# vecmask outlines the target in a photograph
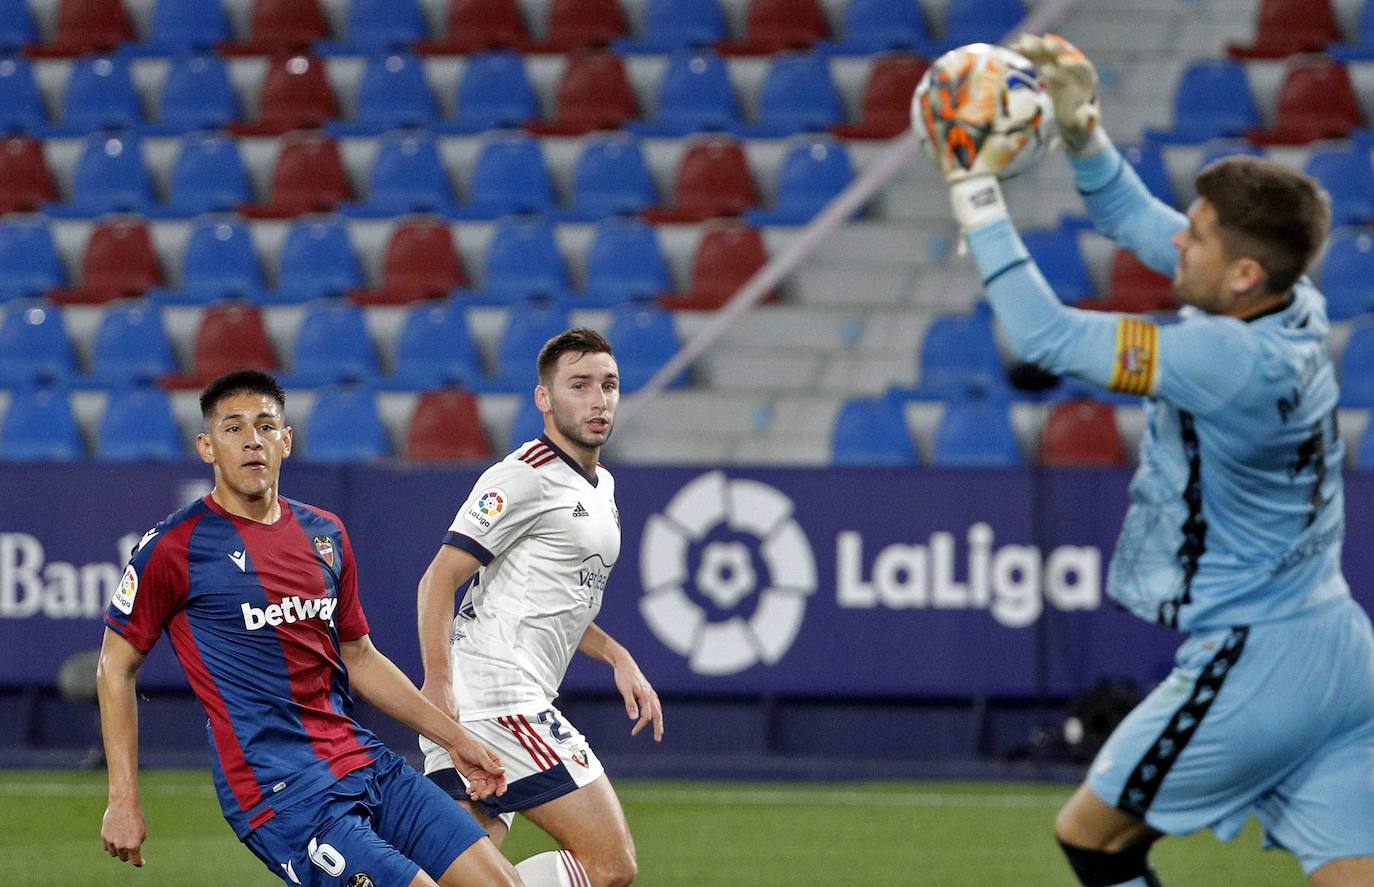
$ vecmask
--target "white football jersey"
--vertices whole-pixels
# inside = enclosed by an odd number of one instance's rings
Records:
[[[445,542],[472,554],[482,563],[454,619],[450,650],[454,692],[462,721],[541,711],[551,704],[581,638],[600,610],[604,589],[620,550],[620,529],[612,475],[601,465],[592,477],[546,437],[527,442],[483,474],[456,515]]]

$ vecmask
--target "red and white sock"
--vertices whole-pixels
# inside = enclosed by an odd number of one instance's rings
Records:
[[[581,863],[571,851],[559,850],[535,855],[524,860],[515,867],[526,887],[591,887],[591,881]]]

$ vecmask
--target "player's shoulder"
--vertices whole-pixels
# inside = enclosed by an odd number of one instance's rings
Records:
[[[340,531],[345,530],[343,520],[336,514],[326,509],[307,503],[281,496],[283,502],[295,515],[298,521],[305,525],[332,525]]]

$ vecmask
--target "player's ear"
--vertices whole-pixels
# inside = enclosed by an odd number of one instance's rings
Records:
[[[283,433],[282,437],[283,445],[282,458],[284,459],[290,456],[292,450],[293,440],[293,428],[288,425],[283,427]]]
[[[541,413],[547,413],[552,411],[551,402],[548,388],[542,384],[537,384],[534,390],[534,396],[536,405]]]
[[[208,433],[204,432],[198,433],[195,441],[196,445],[197,453],[202,462],[213,465],[214,457]]]
[[[1247,256],[1242,256],[1231,261],[1227,270],[1228,283],[1234,295],[1239,297],[1247,294],[1260,295],[1266,294],[1267,274],[1258,260]]]

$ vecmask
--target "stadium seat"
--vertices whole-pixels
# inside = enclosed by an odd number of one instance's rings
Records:
[[[233,217],[208,218],[196,224],[187,240],[183,253],[179,286],[174,289],[161,289],[150,291],[149,296],[153,301],[164,304],[203,305],[226,299],[244,299],[260,303],[267,300],[266,285],[248,226]]]
[[[545,38],[529,49],[538,52],[565,53],[587,48],[605,47],[628,34],[628,24],[619,0],[552,0],[548,5]]]
[[[1341,407],[1367,408],[1374,407],[1374,323],[1364,321],[1355,323],[1341,355],[1339,364],[1340,402]]]
[[[1332,57],[1344,61],[1363,61],[1374,60],[1374,2],[1365,1],[1361,5],[1356,30],[1356,39],[1354,43],[1335,42],[1327,46],[1326,53]]]
[[[1075,305],[1094,296],[1095,290],[1082,255],[1075,232],[1056,229],[1025,230],[1021,235],[1024,244],[1047,281],[1060,300],[1068,305]]]
[[[997,397],[957,398],[946,403],[945,410],[935,432],[931,464],[955,467],[1015,467],[1023,464],[1023,458],[1005,401]]]
[[[713,52],[684,50],[671,55],[658,85],[655,112],[652,121],[630,121],[627,128],[642,135],[653,136],[681,136],[704,130],[725,130],[741,122],[739,107],[725,62]]]
[[[758,118],[755,122],[733,126],[731,131],[742,137],[780,137],[808,131],[822,131],[844,122],[844,108],[831,74],[828,58],[818,53],[794,53],[777,57],[769,67],[759,93]]]
[[[475,133],[492,129],[522,126],[540,117],[538,100],[528,77],[523,55],[505,50],[485,52],[469,57],[458,85],[456,118],[452,121],[439,124],[442,131],[460,133]]]
[[[434,127],[439,122],[439,110],[432,91],[426,78],[424,65],[414,56],[400,53],[374,57],[367,62],[357,88],[355,113],[352,121],[327,123],[326,129],[334,135],[374,135],[398,128]]]
[[[1132,167],[1150,193],[1170,206],[1178,208],[1178,202],[1160,148],[1152,142],[1146,141],[1136,145],[1121,146],[1120,150],[1124,158]]]
[[[886,397],[852,398],[843,405],[836,418],[832,434],[832,463],[838,466],[910,466],[919,462],[900,402]]]
[[[146,44],[134,44],[123,48],[126,53],[169,56],[190,52],[199,53],[214,50],[219,44],[229,41],[232,35],[228,14],[221,0],[156,0],[151,10],[149,22],[149,38]]]
[[[578,156],[573,173],[573,206],[558,211],[558,216],[569,220],[590,221],[612,215],[636,213],[656,203],[658,199],[655,183],[648,169],[640,143],[633,136],[619,134],[600,137],[589,141]]]
[[[509,312],[507,322],[498,341],[495,372],[488,384],[492,391],[530,395],[538,380],[536,362],[539,351],[548,340],[569,328],[571,324],[566,308],[556,302],[534,302],[516,311]]]
[[[1327,312],[1330,320],[1336,321],[1349,319],[1374,311],[1374,236],[1366,227],[1337,229],[1332,232],[1319,269],[1320,287],[1327,300]]]
[[[480,149],[472,172],[468,201],[462,208],[469,217],[489,219],[516,213],[538,213],[553,209],[556,203],[552,182],[539,141],[522,133],[508,133],[488,139]]]
[[[60,309],[47,302],[39,300],[22,300],[11,303],[0,324],[0,387],[10,387],[38,382],[63,382],[76,373],[75,358]]]
[[[860,119],[854,124],[841,123],[831,127],[832,134],[844,139],[887,139],[902,134],[911,124],[911,100],[916,87],[930,63],[924,59],[912,56],[894,55],[879,58],[874,61],[864,89]]]
[[[766,55],[787,50],[808,49],[829,36],[830,28],[824,12],[816,0],[750,0],[747,10],[745,36],[739,41],[724,41],[717,45],[717,50],[723,54],[746,55]]]
[[[211,306],[202,317],[194,339],[191,368],[186,374],[163,379],[166,387],[178,389],[198,389],[217,377],[238,369],[259,369],[274,372],[278,365],[276,355],[259,310],[253,305],[237,302],[230,302]]]
[[[931,50],[932,57],[955,47],[978,42],[996,44],[1026,17],[1026,8],[1023,0],[950,0],[945,13],[943,40]]]
[[[253,0],[250,13],[248,40],[242,43],[226,44],[221,47],[221,52],[230,55],[271,55],[305,48],[328,37],[328,22],[318,0]]]
[[[422,130],[390,134],[382,138],[371,169],[366,202],[341,206],[339,210],[348,215],[386,217],[418,212],[444,213],[456,211],[452,183],[440,156],[435,140]]]
[[[544,434],[544,416],[540,411],[533,397],[523,397],[520,401],[508,435],[508,449],[514,449],[522,443],[535,440]]]
[[[122,0],[58,0],[55,18],[55,33],[52,42],[41,44],[30,44],[26,49],[27,54],[36,58],[71,58],[112,51],[133,40],[134,33]]]
[[[705,225],[693,259],[689,293],[659,296],[657,302],[669,309],[712,310],[720,308],[756,273],[767,263],[768,257],[761,233],[745,223],[729,220],[715,220]],[[774,301],[778,296],[776,291],[768,294],[763,301]]]
[[[1131,313],[1144,313],[1176,310],[1179,303],[1173,291],[1171,278],[1147,266],[1130,251],[1118,248],[1113,259],[1110,274],[1108,292],[1102,299],[1083,301],[1078,307],[1085,309]]]
[[[35,139],[23,136],[5,138],[0,147],[0,214],[31,211],[56,200],[57,195],[45,158],[43,144]]]
[[[479,415],[477,399],[471,392],[453,389],[428,391],[421,396],[410,419],[406,434],[406,455],[410,460],[426,462],[489,458],[493,454]]]
[[[553,227],[547,220],[537,216],[511,216],[498,221],[484,258],[482,288],[479,292],[466,294],[465,298],[474,303],[508,305],[528,299],[563,299],[570,289],[569,277],[557,244]]]
[[[928,327],[918,354],[919,374],[911,396],[919,398],[949,400],[999,393],[1006,388],[1005,371],[990,320],[985,312],[976,311],[966,314],[936,316]]]
[[[728,137],[707,137],[692,143],[683,154],[677,170],[674,198],[672,205],[647,209],[643,215],[654,223],[693,223],[720,216],[736,216],[759,203],[759,197],[742,144]]]
[[[1128,464],[1125,447],[1117,427],[1113,408],[1108,404],[1087,398],[1076,398],[1053,405],[1047,418],[1042,435],[1040,463],[1047,466],[1117,466]]]
[[[450,300],[427,302],[413,306],[407,313],[397,336],[394,372],[389,382],[397,387],[420,390],[455,384],[470,389],[479,387],[483,378],[480,355],[469,328],[464,307]]]
[[[146,212],[156,205],[152,180],[144,162],[141,140],[129,134],[95,134],[87,139],[76,163],[70,199],[64,203],[50,203],[43,208],[49,215],[65,217],[94,217],[114,212]]]
[[[1276,125],[1272,128],[1251,130],[1246,136],[1259,145],[1298,145],[1329,138],[1344,138],[1363,124],[1363,116],[1347,70],[1342,64],[1324,57],[1299,58],[1290,63],[1279,91]]]
[[[26,0],[0,0],[0,52],[11,53],[24,48],[37,40],[37,32],[32,15]]]
[[[338,204],[352,199],[353,191],[337,145],[332,139],[314,133],[303,133],[286,137],[274,168],[270,202],[241,207],[240,212],[251,218],[293,218],[304,213],[330,211]]]
[[[49,296],[53,301],[68,304],[96,304],[122,298],[137,297],[149,289],[163,284],[163,273],[147,227],[141,220],[115,217],[98,222],[91,231],[82,260],[82,276],[78,289],[53,290]]]
[[[637,37],[619,41],[614,45],[620,53],[663,53],[685,48],[713,45],[728,37],[727,22],[717,0],[649,0],[645,6],[642,31]]]
[[[233,89],[225,62],[214,56],[185,56],[174,58],[162,87],[158,123],[143,125],[142,132],[147,135],[165,135],[186,133],[202,129],[218,129],[238,120],[242,113],[237,95]]]
[[[45,127],[47,122],[47,110],[35,79],[33,68],[27,60],[22,58],[0,58],[0,129],[6,132],[33,132]]]
[[[108,307],[103,313],[92,343],[92,366],[89,378],[93,383],[105,386],[152,381],[177,372],[176,358],[159,308],[142,301]]]
[[[584,292],[577,302],[588,306],[613,306],[627,301],[652,299],[673,289],[671,275],[660,249],[656,229],[641,220],[630,218],[611,218],[598,223],[585,262]]]
[[[0,461],[77,461],[84,457],[85,447],[65,389],[59,386],[25,386],[14,391],[0,431]]]
[[[348,228],[341,222],[326,217],[300,220],[290,228],[282,245],[276,300],[286,303],[300,303],[323,297],[346,296],[363,285],[363,275],[358,259],[351,245]]]
[[[1263,0],[1258,9],[1254,43],[1247,45],[1231,44],[1227,49],[1229,56],[1239,59],[1267,59],[1280,58],[1299,53],[1324,51],[1327,45],[1341,39],[1340,30],[1330,0]]]
[[[292,368],[283,381],[284,387],[315,387],[337,383],[370,382],[379,374],[379,364],[375,349],[366,329],[363,311],[354,303],[344,300],[322,300],[308,305],[294,341]]]
[[[252,120],[234,122],[228,126],[229,131],[240,136],[279,136],[294,130],[317,128],[338,116],[338,108],[323,62],[312,54],[275,56],[269,63],[259,91],[258,116]]]
[[[186,137],[172,167],[166,212],[170,214],[195,215],[203,213],[232,211],[253,200],[247,172],[241,156],[237,140],[220,133],[197,133]]]
[[[542,135],[576,136],[599,130],[618,130],[638,116],[637,103],[623,64],[618,56],[605,51],[579,51],[570,55],[557,90],[555,102],[555,119],[551,121],[534,121],[526,125],[530,131]]]
[[[1240,63],[1229,59],[1204,59],[1191,63],[1185,70],[1174,91],[1174,125],[1170,130],[1147,129],[1146,137],[1156,142],[1171,143],[1194,143],[1222,137],[1240,137],[1263,123],[1254,102],[1245,69]]]
[[[67,82],[60,121],[44,129],[46,136],[62,136],[83,135],[100,130],[132,129],[144,122],[145,114],[137,92],[134,87],[128,62],[121,58],[100,56],[79,59],[74,62]]]
[[[421,41],[416,50],[423,53],[452,54],[467,54],[493,49],[522,49],[530,43],[528,28],[524,20],[517,0],[449,0],[447,7],[445,36],[441,40]]]
[[[868,55],[889,50],[904,50],[931,55],[932,42],[929,30],[922,16],[921,6],[902,0],[848,0],[843,11],[842,38],[824,47],[834,53]]]
[[[613,313],[607,335],[614,350],[620,377],[621,390],[627,393],[639,390],[678,351],[681,345],[674,322],[672,313],[649,303],[634,303],[619,306]],[[670,383],[670,387],[682,387],[688,383],[687,372],[680,374]]]
[[[41,221],[14,221],[0,222],[0,302],[18,298],[42,296],[65,285],[66,279],[65,271],[47,224]]]
[[[96,456],[102,461],[139,462],[150,461],[175,461],[186,457],[187,448],[166,393],[160,388],[150,385],[130,385],[114,389],[98,426]]]
[[[389,457],[392,450],[371,390],[364,385],[330,386],[319,392],[300,436],[302,457],[310,462],[329,463],[366,462]]]
[[[351,296],[355,301],[365,305],[399,305],[430,298],[444,298],[455,288],[467,286],[468,282],[463,264],[454,244],[451,230],[447,224],[433,220],[414,220],[398,225],[391,236],[384,254],[380,289],[355,291]]]
[[[428,37],[428,29],[424,14],[417,0],[349,0],[346,13],[345,34],[339,42],[316,45],[318,50],[326,54],[349,54],[374,53],[410,46]]]
[[[848,151],[843,145],[825,137],[808,136],[792,145],[784,157],[778,176],[773,204],[768,209],[749,209],[743,215],[753,225],[798,225],[807,223],[846,188],[855,176]]]
[[[1368,224],[1374,217],[1374,170],[1371,166],[1369,151],[1357,145],[1339,147],[1315,148],[1309,154],[1303,171],[1318,180],[1327,191],[1331,199],[1331,221],[1333,225]]]

